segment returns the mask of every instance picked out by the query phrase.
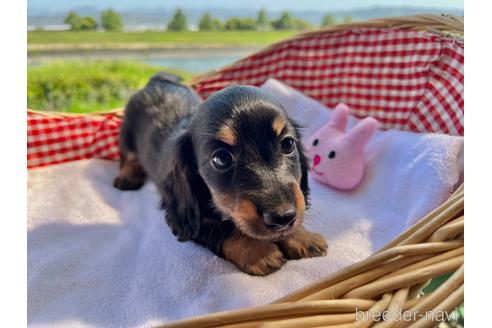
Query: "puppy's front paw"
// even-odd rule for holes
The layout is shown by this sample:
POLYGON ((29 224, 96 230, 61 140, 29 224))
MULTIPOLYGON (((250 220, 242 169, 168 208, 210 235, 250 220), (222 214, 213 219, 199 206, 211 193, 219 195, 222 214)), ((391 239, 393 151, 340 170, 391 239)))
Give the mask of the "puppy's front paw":
POLYGON ((223 242, 222 251, 226 259, 236 264, 242 271, 252 275, 264 276, 274 272, 280 269, 286 261, 286 258, 275 243, 253 239, 235 231, 232 236, 223 242))
POLYGON ((144 182, 144 180, 140 178, 132 178, 125 176, 120 175, 114 179, 113 186, 116 188, 124 191, 129 190, 137 190, 143 186, 144 182))
POLYGON ((264 276, 274 272, 280 269, 285 263, 287 259, 284 256, 284 255, 277 246, 273 243, 266 243, 264 251, 262 255, 256 254, 250 254, 252 255, 247 262, 243 264, 240 268, 245 272, 254 275, 264 276))
POLYGON ((327 251, 327 244, 323 236, 319 234, 310 232, 305 230, 302 228, 290 236, 286 239, 278 243, 281 250, 287 258, 292 259, 298 259, 305 258, 322 256, 326 255, 327 251))

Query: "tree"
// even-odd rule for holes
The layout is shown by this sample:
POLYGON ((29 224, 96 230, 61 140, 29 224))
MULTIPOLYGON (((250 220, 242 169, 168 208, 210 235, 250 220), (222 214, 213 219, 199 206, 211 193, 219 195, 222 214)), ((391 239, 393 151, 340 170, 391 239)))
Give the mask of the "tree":
POLYGON ((300 30, 312 29, 313 27, 311 24, 305 21, 300 19, 294 18, 294 22, 293 29, 300 30))
POLYGON ((272 22, 272 27, 276 30, 286 30, 293 29, 294 27, 294 20, 291 16, 286 10, 285 13, 284 11, 279 19, 272 22))
POLYGON ((198 25, 200 31, 209 31, 213 30, 213 20, 209 13, 204 13, 200 19, 199 23, 199 27, 198 25))
POLYGON ((353 21, 352 16, 348 15, 349 16, 345 16, 344 19, 344 23, 345 23, 347 24, 352 22, 353 21))
POLYGON ((288 12, 284 12, 279 19, 272 22, 272 27, 276 30, 294 30, 292 29, 300 30, 309 29, 313 27, 307 22, 303 20, 292 17, 288 12))
POLYGON ((263 9, 261 9, 258 14, 257 21, 256 19, 257 29, 259 30, 263 30, 261 31, 268 30, 270 27, 270 23, 265 10, 263 9))
POLYGON ((110 10, 103 11, 101 15, 101 24, 104 29, 108 31, 119 31, 123 29, 123 23, 122 18, 116 11, 109 9, 110 10))
POLYGON ((82 25, 82 17, 79 16, 76 12, 72 11, 71 10, 65 19, 64 18, 64 23, 68 25, 70 25, 70 29, 73 30, 80 30, 82 25))
POLYGON ((227 30, 238 30, 239 24, 239 19, 237 18, 231 18, 226 21, 225 21, 224 25, 224 29, 227 30))
POLYGON ((216 30, 221 30, 223 29, 223 25, 221 21, 218 19, 213 19, 213 23, 215 31, 216 30))
POLYGON ((81 23, 81 30, 93 30, 97 29, 98 25, 97 23, 92 17, 86 16, 87 17, 83 17, 81 23))
POLYGON ((250 18, 240 18, 235 17, 231 18, 225 22, 224 27, 227 30, 256 30, 256 22, 254 19, 250 18))
POLYGON ((72 11, 67 15, 67 16, 64 21, 64 23, 70 25, 72 30, 76 31, 81 30, 93 30, 97 29, 97 23, 93 18, 88 16, 84 17, 79 16, 79 15, 72 11))
POLYGON ((321 27, 326 27, 336 25, 336 18, 335 16, 330 14, 326 14, 323 18, 321 25, 321 27))
POLYGON ((199 23, 199 30, 201 31, 205 31, 220 30, 222 29, 222 25, 219 19, 213 19, 209 13, 206 13, 202 15, 202 16, 199 23))
POLYGON ((183 12, 180 8, 178 8, 175 13, 170 23, 168 24, 167 29, 171 31, 182 31, 187 30, 187 21, 186 17, 183 12))

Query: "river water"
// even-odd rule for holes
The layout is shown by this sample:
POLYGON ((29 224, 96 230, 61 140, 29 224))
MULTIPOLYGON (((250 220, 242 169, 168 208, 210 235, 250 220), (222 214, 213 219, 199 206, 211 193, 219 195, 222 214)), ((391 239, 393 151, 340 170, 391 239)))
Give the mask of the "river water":
POLYGON ((162 66, 168 68, 173 68, 185 70, 189 72, 196 73, 203 73, 223 67, 232 63, 240 59, 240 56, 216 56, 218 57, 202 58, 174 58, 152 59, 142 60, 145 62, 152 65, 157 66, 162 66))
POLYGON ((38 51, 28 54, 28 65, 38 65, 55 60, 128 60, 147 63, 152 65, 185 70, 194 74, 202 73, 221 68, 258 51, 261 48, 253 47, 246 48, 183 48, 161 49, 150 49, 94 50, 67 50, 45 51, 38 51))

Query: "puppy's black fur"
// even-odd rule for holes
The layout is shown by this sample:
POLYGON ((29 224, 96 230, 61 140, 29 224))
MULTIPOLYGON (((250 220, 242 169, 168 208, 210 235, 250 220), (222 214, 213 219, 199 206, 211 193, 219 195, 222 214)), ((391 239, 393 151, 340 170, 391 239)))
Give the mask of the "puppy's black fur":
POLYGON ((181 84, 179 77, 167 73, 161 72, 152 77, 145 88, 133 95, 126 106, 122 125, 120 131, 120 164, 122 171, 119 177, 114 182, 115 187, 124 190, 138 189, 142 186, 148 173, 153 181, 160 180, 167 174, 171 161, 164 160, 172 151, 174 147, 174 140, 187 125, 190 118, 201 103, 200 97, 191 89, 181 84))
POLYGON ((308 164, 304 154, 297 125, 288 118, 281 105, 257 88, 248 86, 231 86, 217 93, 201 103, 199 96, 190 88, 180 84, 176 77, 163 73, 153 77, 145 88, 133 96, 126 107, 121 133, 121 170, 113 185, 123 190, 139 189, 147 175, 156 184, 162 196, 162 204, 166 211, 166 221, 180 241, 193 240, 232 261, 245 272, 261 275, 276 271, 287 259, 323 255, 327 245, 319 235, 307 232, 302 227, 304 212, 308 204, 309 189, 307 176, 308 164))

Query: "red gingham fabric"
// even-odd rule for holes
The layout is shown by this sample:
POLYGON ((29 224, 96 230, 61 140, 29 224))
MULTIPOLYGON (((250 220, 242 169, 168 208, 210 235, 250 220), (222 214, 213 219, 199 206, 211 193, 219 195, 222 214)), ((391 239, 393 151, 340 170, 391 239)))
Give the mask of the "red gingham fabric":
POLYGON ((121 124, 121 119, 112 114, 100 116, 48 117, 43 115, 28 113, 28 131, 27 158, 28 168, 38 167, 77 160, 95 157, 104 159, 115 160, 119 158, 118 140, 119 138, 119 127, 121 124))
MULTIPOLYGON (((464 109, 463 87, 464 79, 464 40, 442 37, 431 33, 399 29, 355 28, 338 32, 324 32, 285 42, 278 46, 251 56, 200 81, 193 86, 204 98, 230 84, 247 84, 259 86, 270 77, 274 77, 332 108, 339 102, 344 102, 350 106, 353 114, 359 117, 372 116, 377 118, 384 128, 394 128, 419 132, 436 132, 454 135, 464 135, 464 109)), ((114 160, 118 158, 118 131, 121 119, 112 114, 101 116, 81 116, 65 118, 56 118, 28 113, 28 167, 32 168, 81 159, 94 157, 114 160)))
POLYGON ((464 135, 463 120, 464 106, 463 93, 464 71, 464 41, 451 38, 444 38, 434 34, 419 31, 359 28, 337 32, 326 32, 301 38, 284 43, 278 47, 249 57, 193 85, 203 98, 231 84, 249 84, 259 86, 270 77, 274 77, 330 107, 334 107, 338 102, 346 102, 357 117, 374 116, 381 122, 383 128, 394 128, 419 132, 436 132, 455 135, 464 135))

